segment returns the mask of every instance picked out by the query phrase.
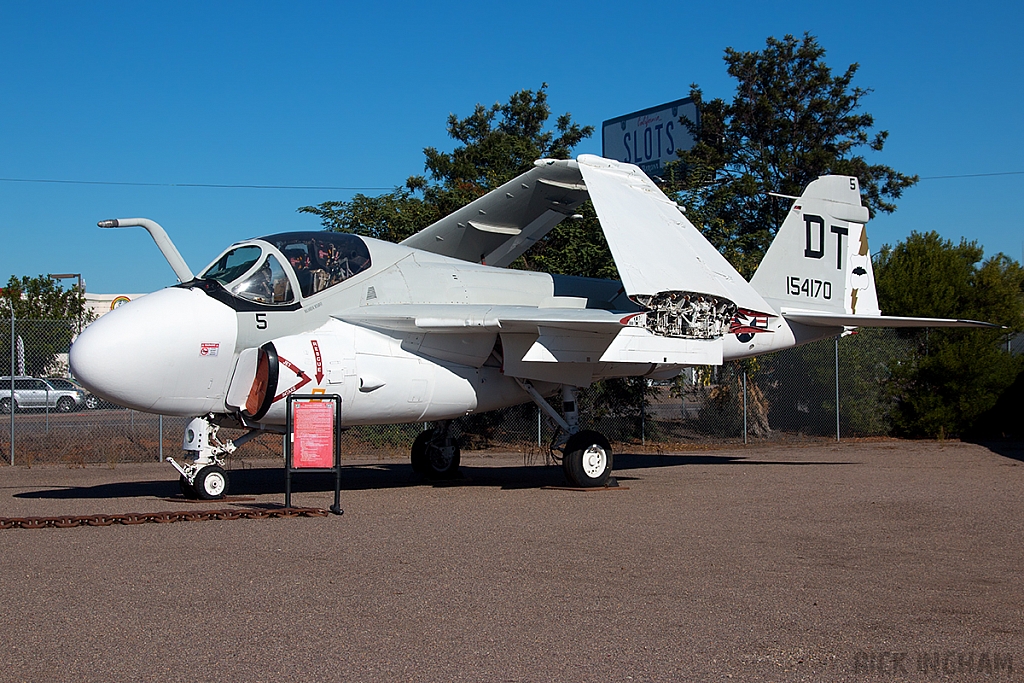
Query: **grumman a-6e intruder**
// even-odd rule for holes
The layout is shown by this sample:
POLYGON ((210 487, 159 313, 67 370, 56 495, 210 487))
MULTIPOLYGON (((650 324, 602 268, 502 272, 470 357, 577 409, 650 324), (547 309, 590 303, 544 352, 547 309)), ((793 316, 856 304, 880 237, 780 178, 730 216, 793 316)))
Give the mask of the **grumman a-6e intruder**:
POLYGON ((398 244, 331 232, 279 233, 235 243, 195 277, 161 228, 145 218, 102 221, 100 227, 142 226, 149 230, 181 282, 120 307, 91 324, 73 344, 69 360, 74 374, 93 394, 124 406, 154 413, 194 417, 186 431, 185 447, 195 461, 177 464, 185 493, 215 499, 227 489, 223 457, 257 433, 285 431, 286 397, 293 393, 340 395, 343 425, 433 422, 412 444, 412 466, 426 477, 451 477, 459 467, 459 447, 448 431, 451 419, 533 401, 562 429, 556 441, 568 482, 581 488, 605 485, 612 471, 612 451, 604 435, 578 430, 577 389, 600 379, 631 376, 670 378, 686 366, 716 364, 834 336, 853 326, 981 326, 973 321, 882 317, 878 308, 865 228, 868 218, 855 177, 825 176, 811 183, 792 208, 756 274, 748 284, 638 167, 585 154, 576 160, 539 160, 530 171, 398 244), (593 202, 622 282, 511 270, 506 267, 589 198, 593 202), (216 439, 219 426, 241 427, 250 431, 233 442, 216 439), (554 411, 543 397, 561 394, 562 412, 554 411))

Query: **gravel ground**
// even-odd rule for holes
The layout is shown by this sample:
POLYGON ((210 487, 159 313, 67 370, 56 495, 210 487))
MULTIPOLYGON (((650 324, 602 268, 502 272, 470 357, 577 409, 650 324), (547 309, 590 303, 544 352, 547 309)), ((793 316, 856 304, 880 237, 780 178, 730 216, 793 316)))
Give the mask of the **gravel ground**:
MULTIPOLYGON (((413 681, 1016 680, 1024 679, 1024 462, 1024 450, 946 442, 877 441, 834 445, 754 447, 680 454, 615 456, 621 489, 588 493, 544 488, 563 484, 559 468, 524 464, 522 454, 464 455, 465 480, 445 486, 422 483, 403 460, 374 461, 344 470, 341 517, 226 521, 1 531, 0 681, 294 681, 407 680, 413 681)), ((146 464, 101 468, 0 468, 0 516, 144 512, 229 506, 167 501, 178 489, 169 465, 146 464)), ((283 472, 270 464, 232 471, 232 495, 282 502, 283 472)), ((295 481, 294 505, 328 507, 333 499, 332 478, 306 474, 295 481)))

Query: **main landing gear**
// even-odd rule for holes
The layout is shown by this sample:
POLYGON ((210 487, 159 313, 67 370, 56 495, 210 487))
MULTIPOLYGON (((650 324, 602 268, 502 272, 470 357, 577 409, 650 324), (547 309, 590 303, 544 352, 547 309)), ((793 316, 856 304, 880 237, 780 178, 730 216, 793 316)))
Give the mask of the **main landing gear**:
POLYGON ((411 451, 411 463, 415 472, 429 479, 451 479, 457 477, 460 460, 460 450, 456 439, 451 433, 451 421, 445 421, 438 426, 420 433, 414 441, 411 451))
POLYGON ((208 418, 198 417, 190 421, 186 428, 183 443, 183 449, 191 454, 193 461, 180 463, 169 457, 168 462, 180 473, 179 484, 181 492, 186 498, 210 500, 222 498, 227 493, 229 484, 228 475, 224 468, 225 456, 232 453, 241 445, 259 434, 258 430, 252 430, 233 441, 229 440, 222 442, 216 437, 219 427, 211 423, 208 418))
POLYGON ((613 464, 613 454, 608 440, 601 434, 594 430, 578 430, 579 415, 577 400, 578 388, 573 386, 562 386, 562 392, 564 420, 550 405, 528 382, 520 381, 522 387, 534 401, 560 428, 560 432, 553 441, 552 448, 561 450, 563 471, 569 484, 581 488, 595 488, 609 485, 613 464))

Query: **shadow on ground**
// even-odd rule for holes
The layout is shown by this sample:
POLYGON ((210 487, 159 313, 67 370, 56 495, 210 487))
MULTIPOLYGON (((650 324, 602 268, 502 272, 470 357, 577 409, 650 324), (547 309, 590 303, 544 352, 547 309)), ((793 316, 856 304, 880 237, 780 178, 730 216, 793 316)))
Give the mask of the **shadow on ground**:
MULTIPOLYGON (((395 488, 413 486, 451 487, 456 486, 488 486, 506 489, 540 488, 546 486, 564 486, 565 482, 560 465, 484 466, 462 465, 460 479, 439 481, 428 481, 415 474, 409 464, 403 463, 343 466, 341 488, 346 491, 395 488)), ((36 499, 105 499, 151 497, 166 498, 179 495, 178 482, 169 468, 168 479, 164 481, 119 482, 86 487, 73 487, 36 490, 15 494, 15 498, 36 499)), ((784 462, 749 460, 740 456, 619 454, 615 456, 615 476, 620 482, 643 478, 624 473, 648 468, 702 465, 774 465, 797 466, 853 464, 840 462, 784 462)), ((229 496, 284 495, 285 475, 283 468, 231 469, 229 496)), ((333 473, 297 473, 292 478, 292 492, 320 492, 334 490, 334 477, 333 473)))
POLYGON ((1024 441, 1016 440, 976 440, 972 442, 985 448, 1001 456, 1022 462, 1024 462, 1024 441))

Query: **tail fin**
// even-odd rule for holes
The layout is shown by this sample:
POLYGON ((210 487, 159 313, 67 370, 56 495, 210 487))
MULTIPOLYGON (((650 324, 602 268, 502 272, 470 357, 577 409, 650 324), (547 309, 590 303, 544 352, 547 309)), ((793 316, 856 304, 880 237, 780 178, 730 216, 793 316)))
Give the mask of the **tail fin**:
POLYGON ((880 316, 865 226, 869 217, 868 209, 862 205, 857 178, 845 176, 822 176, 808 185, 801 197, 795 200, 783 224, 750 283, 765 300, 781 313, 782 309, 852 315, 880 316))

